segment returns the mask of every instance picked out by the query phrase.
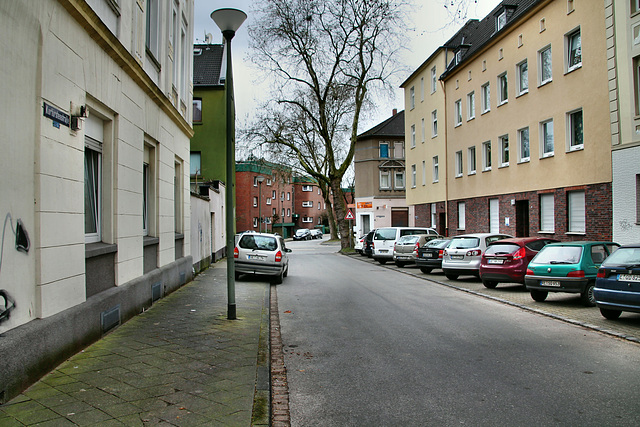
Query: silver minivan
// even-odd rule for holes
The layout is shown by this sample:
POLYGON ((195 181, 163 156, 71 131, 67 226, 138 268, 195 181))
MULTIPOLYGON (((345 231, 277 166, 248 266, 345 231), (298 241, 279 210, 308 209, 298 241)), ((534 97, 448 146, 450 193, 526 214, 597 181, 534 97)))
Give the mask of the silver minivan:
POLYGON ((271 276, 271 282, 275 284, 280 284, 287 275, 289 265, 288 255, 291 251, 291 249, 286 248, 284 239, 280 236, 275 234, 261 233, 245 233, 240 236, 234 250, 235 275, 236 279, 242 274, 264 275, 271 276))
POLYGON ((372 242, 372 255, 375 260, 382 264, 393 260, 393 252, 396 241, 401 237, 405 235, 425 234, 438 236, 437 231, 431 228, 407 227, 383 227, 375 230, 372 242))

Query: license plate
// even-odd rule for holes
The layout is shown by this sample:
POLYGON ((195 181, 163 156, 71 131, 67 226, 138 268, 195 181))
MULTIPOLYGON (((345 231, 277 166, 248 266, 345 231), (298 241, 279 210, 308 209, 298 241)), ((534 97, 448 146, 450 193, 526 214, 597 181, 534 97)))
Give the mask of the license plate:
POLYGON ((259 260, 261 261, 265 259, 265 257, 264 256, 254 255, 247 255, 247 258, 251 260, 259 260))
POLYGON ((388 250, 379 250, 380 253, 388 253, 388 250))
POLYGON ((559 281, 541 281, 540 284, 541 286, 554 287, 560 287, 561 285, 559 281))
POLYGON ((620 281, 639 282, 640 282, 640 275, 624 274, 619 274, 618 276, 618 280, 620 281))
POLYGON ((434 254, 432 253, 424 253, 423 256, 423 258, 433 258, 434 256, 434 254))
POLYGON ((464 259, 464 255, 451 255, 451 259, 454 260, 462 260, 464 259))
POLYGON ((500 259, 488 259, 488 264, 503 264, 504 262, 504 260, 500 259))

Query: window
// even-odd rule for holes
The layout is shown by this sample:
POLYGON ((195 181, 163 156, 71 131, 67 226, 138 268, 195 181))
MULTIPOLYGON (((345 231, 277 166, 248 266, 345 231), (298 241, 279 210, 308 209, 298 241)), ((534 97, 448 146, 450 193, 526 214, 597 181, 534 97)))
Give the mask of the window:
POLYGON ((631 0, 631 13, 633 14, 639 11, 640 11, 640 0, 631 0))
POLYGON ((434 156, 432 160, 433 162, 433 173, 432 180, 434 183, 439 181, 439 163, 438 156, 434 156))
POLYGON ((523 61, 516 66, 517 80, 516 88, 518 95, 521 95, 527 93, 529 88, 528 83, 528 66, 527 60, 523 61))
POLYGON ((182 173, 183 175, 183 162, 181 158, 176 157, 174 161, 174 227, 175 233, 183 233, 184 213, 184 191, 182 173))
POLYGON ((518 146, 519 162, 528 162, 530 159, 530 155, 529 132, 529 128, 527 127, 522 129, 518 130, 518 146))
POLYGON ((404 189, 405 187, 405 176, 404 171, 396 171, 394 174, 395 179, 394 181, 395 189, 404 189))
POLYGON ((547 83, 552 81, 552 68, 551 45, 538 52, 539 74, 539 82, 541 86, 547 83))
POLYGON ((500 220, 499 219, 499 199, 495 198, 491 198, 493 199, 489 199, 489 233, 499 233, 500 220))
MULTIPOLYGON (((568 14, 574 11, 575 10, 574 5, 574 0, 567 0, 567 12, 568 14)), ((633 0, 631 1, 635 2, 638 0, 633 0)))
POLYGON ((410 89, 409 94, 409 98, 410 108, 411 110, 415 108, 415 91, 413 85, 410 89))
POLYGON ((482 144, 482 153, 483 167, 483 171, 490 171, 491 169, 491 143, 492 142, 488 141, 482 144))
MULTIPOLYGON (((176 0, 174 0, 172 7, 172 19, 170 28, 169 41, 171 48, 173 64, 173 73, 172 80, 173 88, 178 88, 178 78, 179 80, 178 72, 179 68, 178 67, 179 62, 178 58, 178 47, 177 40, 179 20, 179 6, 176 0)), ((195 120, 195 110, 194 112, 194 122, 195 120)))
POLYGON ((573 191, 567 193, 568 197, 568 232, 585 233, 586 229, 585 214, 586 214, 585 205, 585 191, 573 191))
POLYGON ((259 197, 255 196, 253 198, 253 207, 258 207, 258 198, 259 197))
POLYGON ((303 201, 302 203, 302 207, 313 207, 313 202, 311 201, 303 201))
POLYGON ((160 19, 159 0, 146 0, 146 31, 145 46, 148 52, 152 54, 156 62, 160 59, 159 52, 160 28, 160 19))
POLYGON ((405 158, 404 157, 404 143, 401 141, 396 141, 394 144, 394 158, 399 159, 405 158))
POLYGON ((640 174, 637 174, 636 177, 636 223, 640 223, 640 174))
POLYGON ((431 113, 432 121, 432 137, 436 137, 438 133, 437 111, 438 110, 435 110, 431 113))
POLYGON ((462 123, 462 113, 461 100, 456 100, 454 106, 454 114, 455 126, 460 126, 462 123))
POLYGON ((290 217, 291 216, 291 212, 290 208, 287 208, 287 217, 290 217))
POLYGON ((272 192, 272 199, 274 199, 274 201, 277 197, 277 193, 274 189, 272 192))
POLYGON ((259 218, 255 217, 253 219, 253 228, 257 228, 258 226, 258 219, 259 218))
POLYGON ((486 112, 490 111, 490 85, 491 84, 487 83, 481 87, 481 105, 482 113, 486 113, 486 112))
POLYGON ((548 157, 554 155, 554 145, 553 124, 553 120, 548 120, 540 124, 540 143, 542 150, 541 157, 548 157))
POLYGON ((102 143, 98 142, 87 136, 85 138, 84 166, 85 196, 85 242, 88 243, 101 241, 101 216, 102 178, 102 143))
POLYGON ((149 202, 150 204, 149 195, 150 173, 148 163, 143 163, 143 189, 142 193, 143 199, 143 236, 149 236, 149 216, 148 218, 149 210, 149 202))
POLYGON ((424 101, 424 89, 425 85, 424 81, 424 77, 421 77, 420 82, 420 94, 421 102, 424 101))
POLYGON ((311 192, 313 189, 311 185, 303 185, 302 187, 302 191, 305 192, 311 192))
POLYGON ((414 148, 415 148, 416 142, 416 138, 415 125, 411 125, 411 147, 414 148))
POLYGON ((508 88, 507 75, 508 74, 504 73, 499 76, 497 81, 498 87, 498 106, 508 102, 508 88))
POLYGON ((500 157, 501 167, 509 166, 509 139, 508 135, 504 135, 504 136, 499 137, 500 151, 500 157))
POLYGON ((202 121, 202 101, 203 100, 194 98, 193 100, 193 104, 192 121, 195 123, 201 123, 202 121))
POLYGON ((155 144, 145 141, 144 147, 143 168, 143 236, 156 235, 155 228, 156 230, 156 179, 156 155, 155 144))
POLYGON ((180 97, 183 101, 187 99, 188 93, 187 88, 190 82, 188 70, 189 62, 192 61, 192 52, 188 51, 187 24, 184 18, 181 19, 180 42, 180 54, 179 58, 180 64, 180 97))
POLYGON ((389 144, 386 142, 380 142, 379 147, 380 154, 380 158, 388 158, 389 156, 389 144))
POLYGON ((266 199, 266 205, 271 205, 272 203, 272 198, 268 197, 266 199))
POLYGON ((436 228, 437 211, 437 207, 436 203, 432 203, 431 206, 431 228, 436 228))
POLYGON ((421 142, 424 143, 425 141, 425 120, 423 117, 421 120, 421 142))
POLYGON ((424 159, 422 162, 422 185, 425 186, 426 184, 426 162, 424 159))
POLYGON ((582 62, 581 59, 581 36, 580 29, 579 29, 567 35, 565 39, 567 48, 567 62, 566 66, 567 72, 569 72, 581 67, 582 62))
POLYGON ((435 92, 437 88, 437 84, 436 67, 434 66, 431 70, 431 93, 433 93, 435 92))
POLYGON ((471 120, 475 118, 475 92, 472 92, 467 95, 467 120, 471 120))
POLYGON ((271 186, 272 184, 272 180, 271 178, 267 178, 266 180, 266 184, 267 186, 271 186))
POLYGON ((387 171, 381 171, 380 174, 380 188, 383 189, 389 189, 390 187, 390 181, 389 172, 387 171))
POLYGON ((191 152, 190 155, 190 175, 191 177, 200 176, 202 175, 201 162, 201 152, 191 152))
POLYGON ((463 230, 465 229, 465 225, 466 207, 465 202, 458 202, 458 228, 459 230, 463 230))
POLYGON ((539 199, 540 201, 540 231, 552 233, 555 232, 554 221, 554 194, 541 194, 539 199))
POLYGON ((503 10, 496 18, 496 32, 501 30, 506 24, 507 19, 506 14, 506 10, 503 10))
POLYGON ((290 199, 290 192, 287 192, 286 199, 288 202, 290 199))
POLYGON ((569 135, 568 139, 569 145, 568 149, 570 151, 583 149, 583 116, 582 109, 571 112, 567 114, 567 122, 569 130, 569 135))
POLYGON ((311 223, 313 222, 313 218, 311 217, 306 217, 306 216, 302 218, 302 222, 305 223, 311 223))
POLYGON ((417 179, 416 174, 417 176, 416 165, 414 164, 412 165, 411 166, 411 174, 412 176, 411 181, 412 179, 411 184, 412 188, 415 188, 416 186, 417 179))
POLYGON ((468 174, 471 175, 476 173, 476 151, 475 146, 473 146, 468 148, 468 174))
POLYGON ((461 177, 463 174, 463 160, 462 151, 457 151, 455 155, 455 168, 456 177, 461 177))

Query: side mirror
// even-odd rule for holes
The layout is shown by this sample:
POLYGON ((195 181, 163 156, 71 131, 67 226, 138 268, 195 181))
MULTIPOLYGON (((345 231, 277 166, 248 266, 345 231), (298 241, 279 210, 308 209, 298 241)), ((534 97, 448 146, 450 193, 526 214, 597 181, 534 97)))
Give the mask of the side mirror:
POLYGON ((291 249, 287 248, 285 250, 286 253, 290 253, 293 251, 291 249))

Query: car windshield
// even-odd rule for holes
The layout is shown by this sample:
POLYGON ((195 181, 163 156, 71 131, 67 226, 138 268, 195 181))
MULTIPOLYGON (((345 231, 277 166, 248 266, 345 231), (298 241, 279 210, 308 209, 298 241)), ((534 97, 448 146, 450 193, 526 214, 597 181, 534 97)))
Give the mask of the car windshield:
POLYGON ((409 236, 405 236, 401 237, 398 241, 399 244, 409 244, 417 242, 420 236, 418 235, 411 235, 409 236))
POLYGON ((449 247, 453 249, 467 249, 472 248, 479 247, 480 239, 476 237, 461 237, 459 238, 453 238, 449 247))
POLYGON ((401 229, 400 231, 400 235, 402 236, 409 235, 428 234, 429 234, 429 231, 425 229, 401 229))
POLYGON ((504 243, 502 244, 494 244, 489 246, 485 252, 486 255, 504 255, 511 254, 519 250, 520 246, 516 244, 512 243, 504 243))
POLYGON ((377 229, 375 233, 374 239, 379 240, 394 240, 396 237, 396 229, 377 229))
POLYGON ((239 243, 239 247, 243 249, 257 250, 274 251, 277 249, 277 242, 275 238, 271 236, 255 235, 244 235, 241 239, 239 243))
POLYGON ((538 264, 576 264, 580 260, 583 248, 580 246, 546 246, 535 257, 532 262, 538 264))
POLYGON ((433 247, 442 248, 447 245, 450 241, 451 240, 435 239, 426 243, 425 247, 433 247))
POLYGON ((640 267, 640 248, 622 248, 618 249, 608 257, 607 257, 602 266, 620 266, 624 265, 633 266, 631 265, 640 267))

